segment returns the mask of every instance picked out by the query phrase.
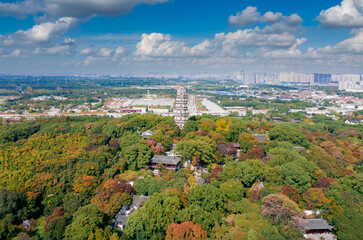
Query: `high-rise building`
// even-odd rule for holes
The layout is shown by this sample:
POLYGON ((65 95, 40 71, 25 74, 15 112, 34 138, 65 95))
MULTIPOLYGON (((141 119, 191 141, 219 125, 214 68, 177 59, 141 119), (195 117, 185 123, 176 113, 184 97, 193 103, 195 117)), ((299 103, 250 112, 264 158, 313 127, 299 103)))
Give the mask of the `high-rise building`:
POLYGON ((314 83, 314 76, 313 74, 295 73, 293 72, 289 73, 285 72, 281 72, 280 75, 280 81, 281 83, 285 83, 304 84, 310 84, 314 83))
POLYGON ((330 84, 332 80, 332 76, 331 74, 315 73, 314 74, 314 83, 317 84, 330 84))
POLYGON ((181 130, 188 119, 188 101, 186 91, 184 87, 183 86, 179 86, 177 90, 177 94, 174 111, 174 120, 177 125, 178 125, 181 130))
POLYGON ((333 75, 332 78, 333 79, 338 82, 339 82, 339 90, 344 90, 354 92, 363 92, 363 80, 362 76, 358 75, 349 74, 346 74, 342 75, 333 75))

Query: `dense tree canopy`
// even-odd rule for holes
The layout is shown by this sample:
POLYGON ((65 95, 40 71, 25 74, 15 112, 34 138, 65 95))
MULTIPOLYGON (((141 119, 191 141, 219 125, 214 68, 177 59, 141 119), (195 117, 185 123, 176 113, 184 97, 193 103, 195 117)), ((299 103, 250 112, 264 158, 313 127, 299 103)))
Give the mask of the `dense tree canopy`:
POLYGON ((307 140, 300 130, 293 126, 294 125, 283 123, 285 124, 280 124, 274 127, 269 131, 268 135, 271 140, 284 141, 290 142, 290 143, 305 147, 308 147, 309 145, 307 140))
POLYGON ((305 118, 302 113, 292 114, 287 112, 285 116, 279 113, 270 113, 256 117, 251 115, 241 118, 205 115, 190 117, 181 133, 171 117, 163 117, 150 114, 141 115, 135 114, 116 119, 96 116, 42 118, 29 121, 21 121, 16 123, 0 122, 0 239, 92 239, 96 240, 139 239, 178 239, 182 238, 199 239, 302 239, 300 228, 301 209, 323 209, 321 216, 335 226, 333 233, 341 240, 359 240, 362 235, 362 149, 363 130, 361 126, 346 126, 342 120, 323 122, 321 117, 305 118), (163 154, 174 142, 176 146, 175 151, 182 156, 182 169, 176 172, 159 165, 157 175, 148 168, 149 162, 154 154, 163 154), (130 203, 134 194, 149 196, 148 200, 129 215, 124 233, 111 227, 116 213, 124 206, 130 203), (286 120, 299 117, 304 122, 297 124, 273 124, 270 118, 276 114, 286 120), (267 142, 258 142, 252 134, 267 134, 267 142), (140 134, 151 129, 155 135, 145 141, 140 134), (31 227, 26 229, 20 225, 27 219, 32 221, 31 227), (242 146, 238 156, 235 146, 237 142, 242 146))

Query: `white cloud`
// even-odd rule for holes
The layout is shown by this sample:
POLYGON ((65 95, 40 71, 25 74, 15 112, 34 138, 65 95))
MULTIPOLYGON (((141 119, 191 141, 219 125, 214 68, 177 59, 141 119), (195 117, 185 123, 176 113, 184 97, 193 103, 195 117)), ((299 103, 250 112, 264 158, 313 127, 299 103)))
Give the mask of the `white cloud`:
POLYGON ((41 5, 41 1, 31 0, 24 0, 26 1, 12 3, 10 2, 0 2, 0 15, 7 16, 14 16, 20 18, 24 18, 28 15, 30 14, 34 14, 38 12, 40 12, 45 8, 41 5))
POLYGON ((11 52, 7 54, 0 56, 3 58, 17 58, 21 57, 21 51, 20 49, 16 49, 11 52))
POLYGON ((289 16, 283 16, 283 14, 278 12, 274 13, 270 11, 262 15, 258 12, 256 7, 255 7, 250 6, 243 10, 244 11, 239 12, 235 15, 231 15, 228 20, 229 24, 242 27, 255 24, 258 23, 270 23, 268 24, 278 23, 285 26, 286 27, 292 27, 292 28, 296 27, 300 25, 302 21, 301 17, 296 14, 293 14, 289 16))
POLYGON ((330 28, 338 28, 345 27, 350 28, 363 27, 363 0, 342 0, 341 4, 330 8, 326 10, 321 11, 319 17, 318 15, 317 20, 321 22, 323 27, 330 28))
POLYGON ((136 44, 136 50, 135 54, 140 55, 152 57, 179 57, 187 55, 188 48, 184 42, 175 41, 171 41, 171 35, 167 34, 155 33, 149 34, 142 34, 140 42, 136 44))
POLYGON ((143 34, 141 37, 141 41, 137 43, 135 54, 136 56, 164 58, 207 57, 216 55, 219 56, 228 56, 237 57, 242 54, 250 48, 257 48, 261 47, 270 48, 282 48, 286 49, 292 47, 297 41, 295 35, 289 32, 281 30, 281 28, 274 26, 268 26, 262 29, 258 27, 251 29, 238 30, 234 32, 226 33, 220 33, 216 34, 214 39, 210 40, 206 40, 196 45, 190 47, 184 42, 172 40, 171 35, 159 33, 143 34))
POLYGON ((359 29, 355 29, 351 31, 351 33, 352 37, 347 39, 340 42, 334 46, 327 46, 316 50, 316 53, 325 54, 352 54, 353 56, 359 54, 363 54, 363 28, 359 29))
POLYGON ((261 20, 261 22, 273 23, 274 22, 279 21, 283 17, 282 13, 276 12, 278 13, 274 13, 270 11, 266 13, 256 21, 261 20))
POLYGON ((20 46, 29 45, 46 44, 51 42, 51 40, 61 37, 78 23, 79 21, 78 19, 70 17, 64 17, 60 18, 54 22, 46 22, 35 25, 31 28, 24 31, 20 30, 15 33, 0 37, 0 44, 9 46, 14 45, 22 45, 20 46))
POLYGON ((256 7, 248 6, 247 8, 242 11, 237 13, 235 16, 233 15, 230 16, 228 21, 230 25, 246 26, 257 23, 260 20, 261 14, 258 12, 256 7))
POLYGON ((115 16, 130 13, 135 6, 143 4, 147 4, 151 5, 168 2, 170 0, 26 0, 13 3, 0 3, 0 14, 4 15, 21 16, 29 14, 35 14, 40 12, 47 13, 53 16, 60 17, 66 16, 69 17, 75 17, 79 18, 97 15, 108 16, 115 16))
POLYGON ((167 34, 155 33, 149 34, 142 34, 141 41, 137 43, 136 48, 135 55, 141 56, 154 57, 167 57, 171 58, 186 57, 204 57, 209 55, 215 51, 215 46, 211 41, 207 40, 203 41, 203 42, 192 47, 188 47, 185 42, 175 41, 171 41, 171 35, 167 34))
POLYGON ((295 43, 296 39, 295 35, 288 32, 275 32, 270 30, 272 29, 266 28, 261 29, 258 27, 252 29, 236 30, 238 31, 225 34, 224 33, 216 34, 215 41, 221 42, 224 49, 226 48, 231 49, 247 47, 279 47, 286 48, 291 46, 295 43))
POLYGON ((34 52, 34 54, 38 54, 53 55, 60 55, 62 56, 67 55, 71 55, 70 51, 71 49, 72 48, 68 45, 63 45, 61 46, 52 47, 46 48, 41 48, 37 47, 34 52))
POLYGON ((76 25, 79 21, 78 19, 70 17, 64 17, 60 18, 54 22, 46 22, 33 26, 32 28, 25 31, 20 30, 14 34, 20 36, 30 42, 47 42, 51 40, 53 38, 57 38, 63 36, 68 30, 76 25))
POLYGON ((280 59, 284 58, 288 59, 295 58, 295 59, 301 57, 302 55, 302 53, 300 49, 298 49, 299 46, 305 42, 306 42, 307 39, 305 38, 298 38, 300 39, 296 39, 296 41, 294 45, 287 49, 276 49, 278 50, 270 49, 266 49, 264 48, 260 49, 263 56, 263 57, 268 58, 275 58, 280 59))
POLYGON ((88 57, 86 59, 83 63, 83 65, 89 65, 98 62, 104 62, 111 61, 115 62, 119 61, 121 57, 122 57, 126 54, 127 50, 124 48, 119 46, 115 49, 104 48, 98 49, 92 48, 88 48, 81 50, 80 55, 84 55, 88 57))

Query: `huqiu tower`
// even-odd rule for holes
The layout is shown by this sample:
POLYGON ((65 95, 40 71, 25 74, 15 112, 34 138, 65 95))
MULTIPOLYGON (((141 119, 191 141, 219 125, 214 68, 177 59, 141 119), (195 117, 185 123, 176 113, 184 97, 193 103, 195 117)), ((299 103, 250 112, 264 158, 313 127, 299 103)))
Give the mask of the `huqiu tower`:
POLYGON ((188 101, 187 97, 186 90, 183 86, 179 86, 177 90, 177 94, 174 111, 174 119, 175 123, 179 126, 180 129, 182 129, 185 123, 188 119, 188 101))

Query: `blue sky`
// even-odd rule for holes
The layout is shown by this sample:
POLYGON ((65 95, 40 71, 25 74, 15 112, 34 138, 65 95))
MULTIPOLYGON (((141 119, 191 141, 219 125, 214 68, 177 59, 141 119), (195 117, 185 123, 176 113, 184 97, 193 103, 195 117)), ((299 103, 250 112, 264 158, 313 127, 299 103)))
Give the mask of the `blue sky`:
POLYGON ((19 1, 0 1, 0 73, 43 74, 115 74, 156 72, 185 73, 209 72, 226 74, 240 71, 275 72, 287 71, 304 72, 363 73, 363 0, 308 0, 302 1, 280 0, 130 0, 21 0, 19 1))

